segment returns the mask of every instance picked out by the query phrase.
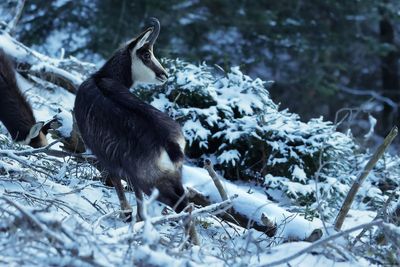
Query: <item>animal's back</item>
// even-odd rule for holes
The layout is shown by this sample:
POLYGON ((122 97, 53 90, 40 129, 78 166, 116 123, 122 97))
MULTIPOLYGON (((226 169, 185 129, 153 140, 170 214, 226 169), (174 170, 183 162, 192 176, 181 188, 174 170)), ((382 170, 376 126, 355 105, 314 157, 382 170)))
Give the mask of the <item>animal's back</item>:
POLYGON ((35 119, 31 108, 23 95, 20 91, 17 83, 13 64, 4 51, 0 49, 0 121, 2 121, 10 133, 13 139, 17 141, 21 141, 25 139, 31 128, 35 123, 35 119))
POLYGON ((79 88, 75 104, 75 114, 79 129, 86 144, 93 152, 102 164, 111 174, 128 178, 134 186, 138 186, 148 194, 157 180, 166 176, 180 176, 181 167, 183 159, 183 153, 177 142, 182 137, 179 125, 165 114, 136 98, 121 84, 114 80, 108 79, 97 79, 93 77, 83 83, 79 88), (160 160, 170 160, 172 164, 169 170, 159 165, 167 163, 160 160), (167 155, 163 155, 166 151, 167 155))

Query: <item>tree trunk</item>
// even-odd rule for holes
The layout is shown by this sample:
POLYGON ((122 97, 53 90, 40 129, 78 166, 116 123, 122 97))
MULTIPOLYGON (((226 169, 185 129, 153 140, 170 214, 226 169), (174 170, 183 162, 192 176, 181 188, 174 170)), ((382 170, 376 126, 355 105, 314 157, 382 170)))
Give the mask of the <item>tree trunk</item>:
MULTIPOLYGON (((398 53, 395 49, 391 49, 389 52, 381 56, 381 68, 382 90, 384 96, 390 98, 398 105, 400 104, 400 85, 399 80, 398 57, 398 53)), ((381 134, 385 134, 395 125, 399 122, 400 116, 398 108, 393 107, 384 102, 384 109, 382 115, 382 120, 381 134)), ((395 33, 394 28, 389 18, 383 14, 380 23, 380 41, 382 45, 388 46, 395 47, 395 39, 394 35, 395 33)))

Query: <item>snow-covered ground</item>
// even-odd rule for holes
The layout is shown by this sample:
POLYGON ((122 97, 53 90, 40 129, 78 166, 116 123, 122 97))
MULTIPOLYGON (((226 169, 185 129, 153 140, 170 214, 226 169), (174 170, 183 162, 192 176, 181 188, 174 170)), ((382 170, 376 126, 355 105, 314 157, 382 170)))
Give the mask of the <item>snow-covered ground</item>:
MULTIPOLYGON (((206 265, 217 266, 257 266, 284 258, 311 244, 307 242, 296 242, 280 244, 279 238, 269 238, 264 234, 255 230, 249 230, 223 222, 219 219, 210 215, 199 216, 196 228, 200 237, 201 245, 180 251, 179 247, 184 239, 182 224, 172 225, 168 223, 154 226, 156 230, 147 232, 133 224, 126 224, 119 217, 119 202, 113 189, 91 179, 95 173, 90 166, 78 166, 73 162, 57 162, 58 168, 48 176, 42 176, 31 169, 33 164, 41 166, 38 161, 45 163, 45 159, 38 160, 31 156, 27 161, 32 166, 24 166, 9 159, 0 178, 0 189, 3 214, 0 224, 0 229, 9 227, 6 232, 1 233, 1 247, 0 264, 7 266, 46 266, 50 265, 63 266, 130 266, 134 262, 140 265, 141 259, 145 264, 153 264, 159 266, 198 266, 206 265), (40 225, 46 225, 47 231, 55 234, 62 244, 50 238, 33 223, 28 221, 27 216, 13 216, 4 212, 4 210, 16 212, 14 208, 7 203, 4 197, 19 205, 27 213, 38 220, 40 225), (143 238, 150 235, 156 235, 154 243, 143 244, 143 238), (26 222, 19 224, 15 223, 18 217, 26 222), (57 253, 57 247, 61 247, 62 253, 57 253), (158 240, 167 245, 158 245, 158 240), (271 247, 271 243, 279 244, 271 247)), ((272 218, 280 219, 290 216, 288 212, 266 199, 265 195, 258 193, 248 194, 246 186, 237 186, 227 181, 223 181, 229 195, 233 193, 240 195, 233 203, 234 208, 245 209, 247 213, 258 215, 263 210, 272 218)), ((196 167, 184 166, 184 184, 193 187, 219 201, 211 180, 205 170, 196 167)), ((306 254, 291 262, 291 266, 370 266, 366 260, 354 259, 349 262, 338 262, 318 254, 323 248, 318 248, 311 254, 306 254)), ((312 228, 318 226, 297 216, 284 225, 281 237, 307 235, 312 228)), ((153 203, 151 211, 152 216, 160 216, 160 204, 153 203)), ((357 225, 371 220, 370 215, 356 221, 357 225)), ((130 204, 135 204, 134 194, 127 193, 130 204)))

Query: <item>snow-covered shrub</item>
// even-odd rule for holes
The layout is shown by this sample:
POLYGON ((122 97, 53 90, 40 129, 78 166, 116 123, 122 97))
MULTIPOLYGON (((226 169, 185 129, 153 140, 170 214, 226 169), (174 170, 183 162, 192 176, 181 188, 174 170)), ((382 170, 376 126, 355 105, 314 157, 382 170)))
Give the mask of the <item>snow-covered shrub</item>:
POLYGON ((351 178, 348 174, 353 168, 353 152, 356 147, 350 136, 336 131, 335 126, 330 122, 323 121, 322 118, 313 119, 306 123, 301 121, 298 115, 282 110, 271 99, 267 90, 268 83, 258 79, 252 79, 244 74, 236 67, 227 73, 209 68, 205 64, 197 66, 178 60, 168 60, 163 63, 168 67, 170 78, 168 83, 153 90, 146 87, 139 88, 134 92, 156 107, 167 112, 181 123, 188 145, 187 154, 190 158, 200 160, 205 157, 213 159, 216 166, 229 179, 253 180, 263 184, 268 188, 281 190, 290 198, 306 206, 315 201, 315 184, 316 172, 319 183, 319 189, 327 199, 337 199, 338 192, 344 192, 351 178))

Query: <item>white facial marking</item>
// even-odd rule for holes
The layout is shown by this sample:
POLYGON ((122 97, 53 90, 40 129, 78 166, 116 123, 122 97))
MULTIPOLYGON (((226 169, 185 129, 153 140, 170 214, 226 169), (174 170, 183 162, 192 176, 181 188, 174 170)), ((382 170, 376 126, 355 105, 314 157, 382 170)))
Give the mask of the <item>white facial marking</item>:
MULTIPOLYGON (((131 55, 132 61, 132 67, 131 65, 132 73, 132 80, 136 82, 145 83, 153 83, 158 84, 159 82, 156 78, 156 74, 142 62, 142 60, 138 58, 136 54, 136 50, 133 50, 131 55)), ((154 57, 153 55, 152 58, 154 57)))
MULTIPOLYGON (((132 76, 132 80, 136 83, 148 83, 155 84, 159 85, 164 83, 166 81, 160 81, 156 76, 155 72, 144 64, 142 60, 136 55, 136 51, 141 48, 145 45, 149 36, 152 32, 148 32, 137 42, 136 46, 132 49, 131 54, 131 58, 132 66, 131 64, 132 76)), ((152 51, 150 50, 151 57, 150 59, 157 68, 161 69, 165 72, 165 70, 159 62, 155 57, 152 51)))
MULTIPOLYGON (((33 139, 40 135, 44 141, 45 138, 43 134, 40 131, 42 128, 44 124, 44 122, 36 122, 31 128, 28 134, 25 139, 25 140, 18 142, 23 145, 28 145, 31 141, 33 139)), ((42 142, 44 146, 45 145, 47 144, 47 140, 46 139, 46 143, 42 142)))
POLYGON ((160 152, 160 157, 158 158, 157 165, 160 169, 160 170, 164 172, 168 172, 170 171, 172 172, 176 170, 176 167, 174 163, 173 163, 165 150, 166 149, 162 149, 161 154, 160 152))

